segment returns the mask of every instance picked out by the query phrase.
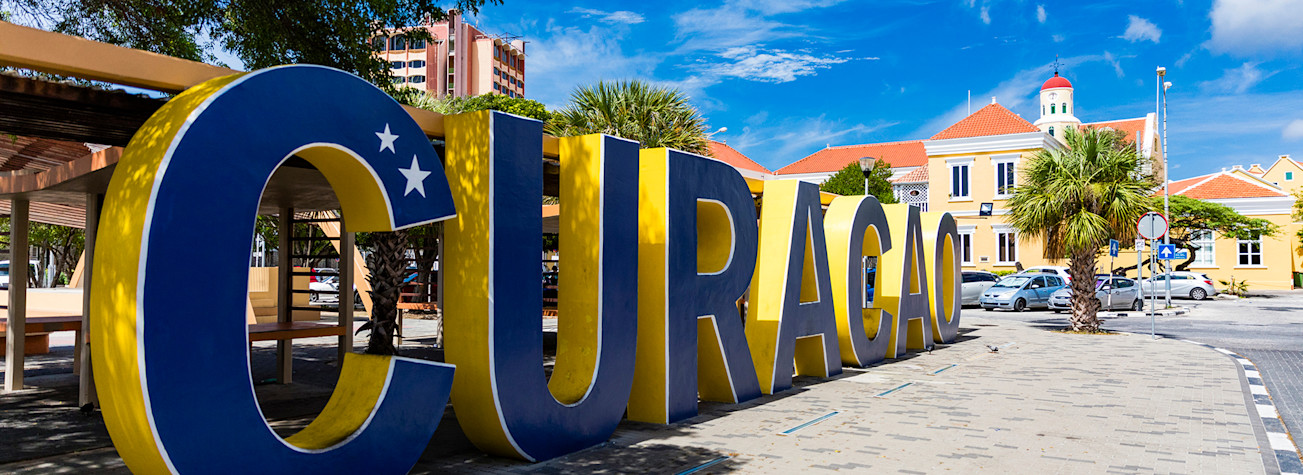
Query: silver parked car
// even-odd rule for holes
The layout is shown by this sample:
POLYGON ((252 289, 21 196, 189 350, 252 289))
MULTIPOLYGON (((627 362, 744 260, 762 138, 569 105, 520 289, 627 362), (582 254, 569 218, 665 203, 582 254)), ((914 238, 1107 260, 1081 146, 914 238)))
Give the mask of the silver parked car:
POLYGON ((1170 278, 1171 286, 1171 296, 1179 298, 1191 298, 1199 301, 1219 293, 1213 285, 1213 281, 1203 273, 1184 271, 1178 271, 1167 274, 1161 274, 1152 279, 1146 279, 1141 282, 1142 293, 1147 296, 1152 292, 1157 292, 1160 296, 1166 293, 1166 283, 1170 278))
MULTIPOLYGON (((1121 309, 1140 310, 1142 303, 1138 285, 1134 280, 1125 277, 1104 275, 1097 275, 1095 286, 1096 291, 1095 295, 1103 310, 1121 309)), ((1071 300, 1072 292, 1070 287, 1065 287, 1051 294, 1049 308, 1056 313, 1071 309, 1071 300)))
POLYGON ((1021 311, 1031 307, 1048 308, 1049 297, 1052 293, 1064 287, 1065 283, 1064 279, 1054 275, 1011 275, 1002 279, 982 294, 979 302, 985 310, 991 310, 995 308, 1002 308, 1021 311))
POLYGON ((979 305, 981 294, 994 285, 1000 279, 997 275, 993 273, 985 271, 962 271, 962 292, 961 305, 979 305))

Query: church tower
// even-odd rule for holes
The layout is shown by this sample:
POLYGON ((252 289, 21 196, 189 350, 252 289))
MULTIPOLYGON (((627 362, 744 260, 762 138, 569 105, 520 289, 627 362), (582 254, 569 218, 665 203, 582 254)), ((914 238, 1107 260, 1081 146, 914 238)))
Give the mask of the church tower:
POLYGON ((1073 87, 1068 79, 1061 77, 1056 70, 1054 75, 1043 84, 1040 93, 1041 117, 1033 124, 1043 131, 1061 140, 1067 127, 1079 128, 1082 122, 1074 115, 1075 109, 1073 87))

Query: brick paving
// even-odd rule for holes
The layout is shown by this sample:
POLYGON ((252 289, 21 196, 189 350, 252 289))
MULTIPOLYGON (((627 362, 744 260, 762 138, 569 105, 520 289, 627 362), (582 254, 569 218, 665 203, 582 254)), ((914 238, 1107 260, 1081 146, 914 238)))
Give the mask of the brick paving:
MULTIPOLYGON (((1263 461, 1242 390, 1238 366, 1232 359, 1201 346, 1138 335, 1087 336, 1048 332, 1023 323, 966 317, 960 342, 862 370, 850 370, 834 379, 796 378, 794 389, 740 405, 704 404, 699 417, 668 426, 627 422, 603 445, 547 462, 530 464, 483 455, 466 441, 450 410, 414 473, 550 473, 599 471, 614 473, 675 473, 716 462, 701 472, 883 471, 901 473, 965 472, 1170 473, 1264 473, 1263 461), (833 412, 821 422, 791 430, 833 412)), ((0 472, 124 471, 111 447, 1 465, 0 472)), ((325 345, 296 352, 296 384, 280 391, 317 384, 312 361, 334 350, 325 345)), ((284 434, 306 423, 308 417, 290 416, 275 422, 284 434)), ((0 397, 0 412, 11 401, 0 397)))

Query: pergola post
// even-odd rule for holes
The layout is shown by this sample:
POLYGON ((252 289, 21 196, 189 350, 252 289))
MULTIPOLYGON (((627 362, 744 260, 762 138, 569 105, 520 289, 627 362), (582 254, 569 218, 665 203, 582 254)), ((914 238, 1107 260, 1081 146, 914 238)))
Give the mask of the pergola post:
POLYGON ((86 205, 83 260, 83 280, 81 286, 83 292, 81 329, 79 341, 75 342, 77 349, 75 356, 79 370, 79 406, 90 404, 99 405, 93 378, 89 337, 92 321, 90 317, 91 286, 96 240, 103 195, 91 192, 87 197, 86 205))
MULTIPOLYGON (((277 321, 281 323, 292 322, 293 309, 292 274, 293 269, 292 260, 293 208, 283 206, 280 210, 278 232, 279 242, 278 249, 277 310, 277 321)), ((277 340, 277 377, 280 384, 292 384, 292 341, 287 339, 277 340)))
POLYGON ((16 198, 11 201, 10 262, 6 342, 5 392, 20 391, 24 386, 24 367, 26 300, 26 294, 28 274, 29 203, 26 199, 16 198))
POLYGON ((345 354, 352 352, 353 334, 354 300, 354 261, 355 233, 347 231, 341 212, 340 227, 340 265, 338 287, 338 324, 345 329, 339 340, 337 360, 338 364, 342 365, 345 354))

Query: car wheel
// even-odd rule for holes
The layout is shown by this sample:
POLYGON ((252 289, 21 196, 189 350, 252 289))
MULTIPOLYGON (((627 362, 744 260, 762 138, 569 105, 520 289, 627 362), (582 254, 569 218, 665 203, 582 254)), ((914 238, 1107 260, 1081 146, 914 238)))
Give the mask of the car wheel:
POLYGON ((1207 292, 1201 288, 1193 288, 1190 293, 1190 297, 1195 300, 1204 300, 1207 296, 1207 292))
POLYGON ((1020 298, 1015 301, 1013 307, 1013 311, 1017 312, 1021 312, 1027 309, 1027 305, 1025 299, 1020 298))
POLYGON ((1138 311, 1142 310, 1143 306, 1143 304, 1141 300, 1140 299, 1136 299, 1131 306, 1131 310, 1134 311, 1138 311))
POLYGON ((983 307, 983 310, 986 311, 993 311, 993 308, 987 307, 983 307))
POLYGON ((1054 314, 1060 314, 1061 312, 1061 310, 1055 309, 1053 310, 1052 310, 1054 314))

